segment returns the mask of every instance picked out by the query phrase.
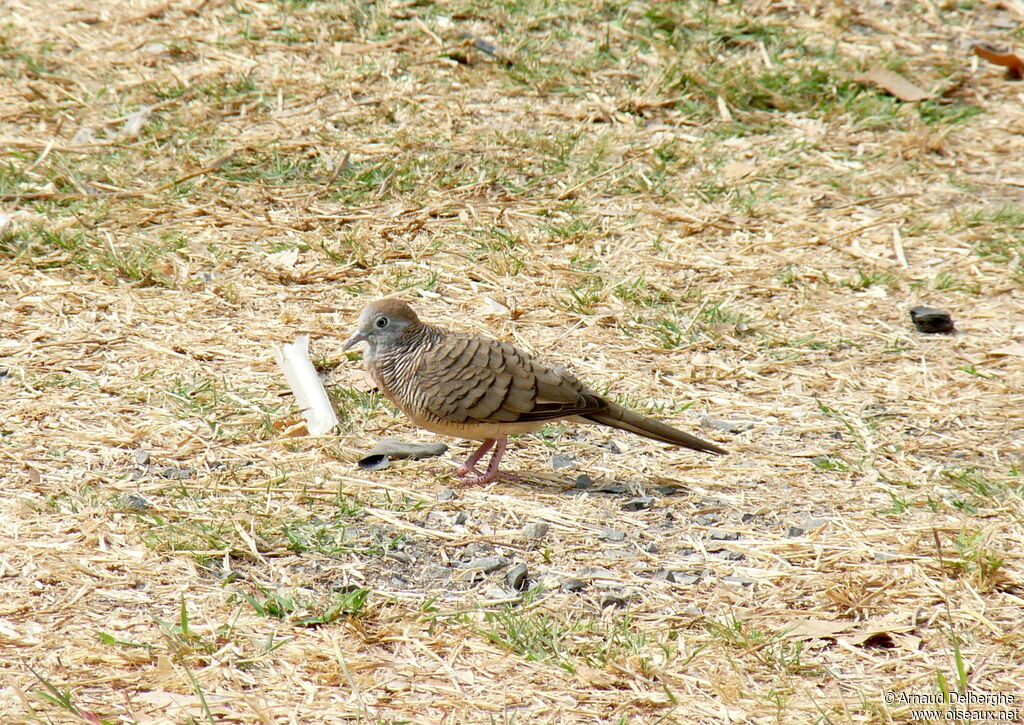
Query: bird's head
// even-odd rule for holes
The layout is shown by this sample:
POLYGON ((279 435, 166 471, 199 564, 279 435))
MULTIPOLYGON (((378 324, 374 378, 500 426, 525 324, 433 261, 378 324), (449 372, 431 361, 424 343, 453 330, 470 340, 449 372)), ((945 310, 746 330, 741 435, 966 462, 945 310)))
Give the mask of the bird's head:
POLYGON ((417 315, 405 301, 393 298, 384 298, 368 304, 360 313, 357 331, 345 343, 341 350, 345 351, 360 342, 367 342, 371 351, 396 343, 408 329, 420 324, 417 315))

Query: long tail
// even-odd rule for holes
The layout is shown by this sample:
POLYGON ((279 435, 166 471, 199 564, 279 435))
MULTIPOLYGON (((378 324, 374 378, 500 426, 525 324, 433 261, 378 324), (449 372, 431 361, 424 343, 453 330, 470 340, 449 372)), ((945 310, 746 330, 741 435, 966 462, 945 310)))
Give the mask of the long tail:
POLYGON ((607 411, 584 415, 583 418, 602 424, 672 445, 680 445, 694 450, 718 454, 727 454, 726 450, 714 444, 660 422, 634 412, 609 401, 607 411))

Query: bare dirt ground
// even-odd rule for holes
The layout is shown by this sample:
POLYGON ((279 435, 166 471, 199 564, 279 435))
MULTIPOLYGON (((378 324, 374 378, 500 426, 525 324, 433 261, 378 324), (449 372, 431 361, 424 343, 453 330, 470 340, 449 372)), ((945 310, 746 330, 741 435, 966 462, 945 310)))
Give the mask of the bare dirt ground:
MULTIPOLYGON (((969 53, 973 42, 1020 49, 1024 11, 1018 2, 441 2, 104 2, 11 0, 0 7, 0 302, 0 721, 7 723, 517 723, 926 722, 908 701, 953 691, 1004 700, 971 705, 1006 717, 1024 708, 1024 102, 1024 85, 969 53), (458 489, 448 462, 403 462, 373 473, 354 462, 382 436, 430 441, 373 393, 341 344, 365 302, 397 291, 430 321, 500 337, 569 367, 617 400, 721 443, 732 455, 714 459, 602 429, 555 426, 514 441, 506 462, 521 480, 458 489), (306 332, 343 421, 336 435, 308 437, 272 351, 306 332), (855 78, 877 63, 899 72, 929 96, 907 103, 855 78), (950 311, 959 332, 928 336, 912 329, 907 310, 922 303, 950 311)), ((456 459, 472 445, 449 440, 456 459)))

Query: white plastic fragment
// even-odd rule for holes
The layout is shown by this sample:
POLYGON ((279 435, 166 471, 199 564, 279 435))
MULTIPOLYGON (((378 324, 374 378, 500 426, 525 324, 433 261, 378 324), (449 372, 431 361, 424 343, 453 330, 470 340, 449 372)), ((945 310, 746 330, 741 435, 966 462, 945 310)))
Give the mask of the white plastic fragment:
POLYGON ((324 435, 338 424, 338 420, 324 387, 308 355, 309 335, 300 335, 294 343, 288 343, 275 350, 275 357, 286 378, 306 421, 308 433, 314 436, 324 435))

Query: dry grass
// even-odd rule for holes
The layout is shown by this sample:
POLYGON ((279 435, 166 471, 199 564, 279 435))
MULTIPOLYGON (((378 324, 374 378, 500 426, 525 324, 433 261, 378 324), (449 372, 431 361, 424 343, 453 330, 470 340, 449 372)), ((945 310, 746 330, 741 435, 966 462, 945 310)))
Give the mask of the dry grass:
POLYGON ((927 695, 945 688, 1023 695, 1024 399, 1024 118, 1020 86, 966 54, 969 41, 1003 45, 1022 40, 1021 20, 992 2, 804 3, 480 2, 345 4, 310 2, 94 3, 16 0, 0 13, 0 198, 14 225, 0 240, 0 463, 5 495, 0 517, 0 710, 2 722, 502 723, 909 722, 909 707, 883 703, 886 689, 927 695), (448 477, 411 462, 371 475, 354 468, 359 453, 384 434, 425 437, 366 389, 355 359, 340 355, 340 340, 367 299, 402 290, 429 320, 497 335, 566 364, 628 403, 697 431, 705 417, 733 421, 738 432, 702 429, 734 452, 719 461, 597 429, 552 428, 521 440, 507 459, 524 480, 447 494, 448 477), (309 331, 344 420, 339 437, 294 437, 296 414, 271 348, 309 331), (880 61, 938 94, 909 106, 849 80, 880 61), (961 333, 923 337, 908 326, 907 309, 922 302, 952 311, 961 333), (481 572, 481 556, 526 563, 529 589, 519 601, 503 580, 509 567, 481 572), (551 471, 553 452, 574 456, 574 467, 551 471), (541 540, 522 538, 523 525, 548 523, 541 540), (497 45, 496 58, 466 36, 497 45))

